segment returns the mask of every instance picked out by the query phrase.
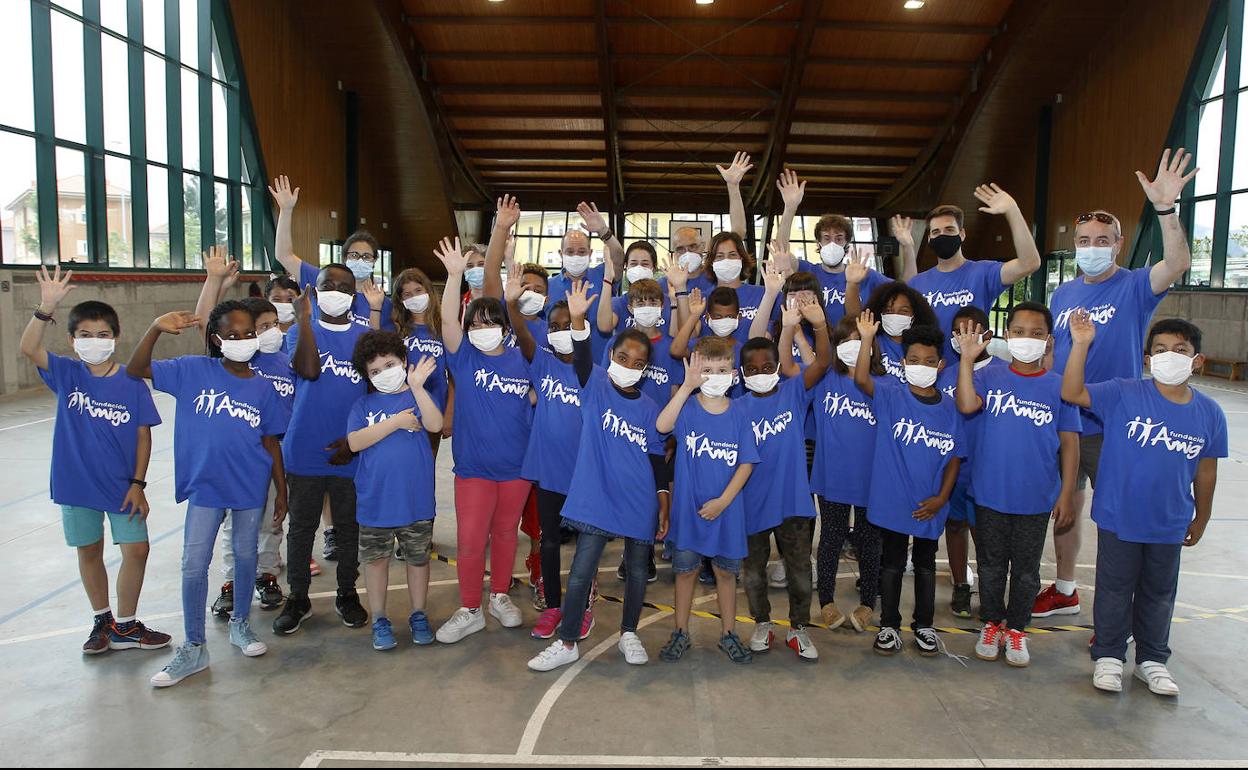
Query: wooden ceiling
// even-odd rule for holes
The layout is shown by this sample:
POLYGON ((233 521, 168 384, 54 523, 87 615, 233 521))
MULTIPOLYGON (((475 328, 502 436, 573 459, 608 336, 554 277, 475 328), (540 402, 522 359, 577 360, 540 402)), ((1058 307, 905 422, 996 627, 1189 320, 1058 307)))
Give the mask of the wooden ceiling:
POLYGON ((723 0, 707 6, 688 0, 403 0, 394 20, 430 115, 456 208, 488 208, 500 193, 517 193, 528 207, 567 208, 589 197, 620 211, 659 208, 720 211, 725 206, 723 184, 715 168, 739 150, 750 152, 756 169, 742 183, 748 206, 755 210, 779 206, 773 181, 782 168, 792 168, 808 180, 807 201, 848 213, 877 211, 932 156, 987 62, 989 46, 1011 11, 1011 0, 929 0, 921 10, 903 10, 903 0, 723 0))

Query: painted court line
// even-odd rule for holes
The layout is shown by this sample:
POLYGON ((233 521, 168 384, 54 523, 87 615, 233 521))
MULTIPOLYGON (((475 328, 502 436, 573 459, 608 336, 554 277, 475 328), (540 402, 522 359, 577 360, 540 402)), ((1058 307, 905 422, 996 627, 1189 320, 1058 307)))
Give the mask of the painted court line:
POLYGON ((35 425, 52 421, 56 418, 53 417, 50 417, 12 426, 0 427, 0 432, 18 429, 35 425))

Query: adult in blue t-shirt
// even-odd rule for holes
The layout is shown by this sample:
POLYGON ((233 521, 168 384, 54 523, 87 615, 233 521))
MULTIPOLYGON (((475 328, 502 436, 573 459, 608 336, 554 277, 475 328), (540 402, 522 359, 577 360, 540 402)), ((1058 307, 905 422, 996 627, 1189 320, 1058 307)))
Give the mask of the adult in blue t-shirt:
MULTIPOLYGON (((547 299, 547 307, 566 299, 574 280, 587 281, 591 287, 589 296, 596 297, 590 311, 590 318, 595 320, 599 301, 609 300, 614 292, 614 285, 604 285, 604 264, 589 268, 589 262, 592 251, 590 237, 580 230, 570 230, 562 237, 560 251, 562 259, 561 272, 550 278, 547 299)), ((623 275, 624 250, 617 237, 608 226, 605 218, 597 209, 596 205, 582 202, 576 207, 586 227, 602 241, 606 252, 604 258, 612 262, 614 275, 623 275)), ((601 355, 609 340, 609 336, 593 330, 591 338, 595 361, 601 355)))

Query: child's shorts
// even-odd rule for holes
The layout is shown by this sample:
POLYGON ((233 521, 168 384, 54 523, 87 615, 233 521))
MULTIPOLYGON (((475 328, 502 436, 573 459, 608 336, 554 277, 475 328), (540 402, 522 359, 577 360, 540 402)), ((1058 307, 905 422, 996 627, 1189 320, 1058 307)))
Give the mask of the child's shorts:
POLYGON ((138 514, 131 520, 128 513, 108 512, 77 506, 66 506, 61 506, 63 530, 67 546, 76 548, 89 546, 101 541, 104 536, 104 519, 107 515, 114 544, 124 544, 148 542, 148 532, 145 521, 138 514))
MULTIPOLYGON (((675 574, 685 574, 699 570, 705 557, 695 551, 678 549, 673 552, 672 569, 675 574)), ((742 560, 718 556, 710 557, 714 567, 735 575, 739 573, 742 560)))
POLYGON ((948 521, 966 522, 972 527, 976 527, 975 502, 969 494, 969 484, 956 484, 950 497, 948 521))
POLYGON ((430 561, 433 520, 422 520, 399 528, 377 528, 360 525, 359 530, 359 562, 365 564, 392 557, 396 541, 402 548, 404 561, 411 566, 425 566, 430 561))

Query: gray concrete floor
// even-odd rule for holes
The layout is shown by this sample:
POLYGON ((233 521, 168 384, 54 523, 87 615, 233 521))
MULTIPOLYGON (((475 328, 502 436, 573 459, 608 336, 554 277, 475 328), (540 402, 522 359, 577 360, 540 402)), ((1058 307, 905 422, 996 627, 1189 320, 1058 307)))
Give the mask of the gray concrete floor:
MULTIPOLYGON (((229 645, 223 622, 208 621, 212 668, 170 690, 154 691, 146 682, 170 653, 126 651, 86 659, 79 652, 90 617, 72 553, 63 543, 57 508, 46 498, 52 427, 52 396, 39 391, 0 401, 0 586, 0 688, 8 694, 0 719, 0 756, 10 765, 116 765, 327 766, 455 764, 510 765, 744 764, 932 763, 980 766, 1036 760, 1064 764, 1142 760, 1243 762, 1248 755, 1248 668, 1243 665, 1248 618, 1248 513, 1248 387, 1207 379, 1199 385, 1222 404, 1230 423, 1231 459, 1222 462, 1214 518, 1202 543, 1184 556, 1171 666, 1184 691, 1179 700, 1161 700, 1131 679, 1119 697, 1092 689, 1085 629, 1032 635, 1032 668, 906 655, 886 660, 872 654, 868 635, 811 630, 822 657, 816 665, 802 664, 783 646, 745 667, 732 666, 714 647, 718 622, 694 619, 695 650, 678 664, 660 662, 656 654, 673 625, 666 613, 647 609, 640 634, 653 659, 646 668, 627 667, 614 648, 619 604, 599 602, 597 628, 580 649, 589 663, 542 676, 528 671, 524 663, 543 646, 522 629, 504 630, 489 619, 487 631, 455 645, 372 652, 367 629, 347 630, 332 612, 333 573, 314 579, 315 615, 295 637, 276 639, 268 628, 274 614, 256 610, 254 623, 271 646, 267 656, 245 660, 229 645)), ((181 640, 179 569, 182 509, 172 503, 172 431, 169 423, 155 430, 149 492, 153 547, 140 617, 181 640)), ((439 462, 440 508, 434 543, 452 556, 455 548, 448 446, 439 462)), ((434 565, 429 615, 439 624, 459 605, 453 568, 439 562, 434 565)), ((1087 520, 1079 576, 1086 612, 1051 624, 1089 624, 1095 531, 1087 520)), ((602 592, 623 595, 614 575, 618 545, 603 559, 602 592)), ((972 628, 948 614, 949 581, 941 580, 937 625, 972 628)), ((671 575, 665 568, 646 598, 661 605, 672 602, 671 575)), ((943 636, 951 651, 971 655, 974 637, 950 632, 943 636)), ((406 595, 390 592, 391 617, 406 616, 406 595)), ((844 562, 841 594, 851 597, 854 564, 844 562)), ((537 617, 523 588, 515 594, 529 624, 537 617)), ((785 593, 773 589, 773 615, 784 618, 785 593)), ((714 592, 699 588, 699 609, 714 609, 714 592)), ((172 401, 157 393, 161 413, 171 420, 172 401)), ((1052 578, 1051 546, 1043 575, 1052 578)))

